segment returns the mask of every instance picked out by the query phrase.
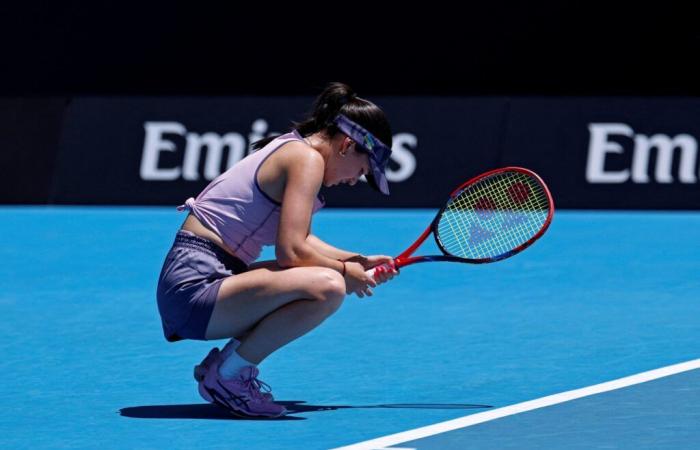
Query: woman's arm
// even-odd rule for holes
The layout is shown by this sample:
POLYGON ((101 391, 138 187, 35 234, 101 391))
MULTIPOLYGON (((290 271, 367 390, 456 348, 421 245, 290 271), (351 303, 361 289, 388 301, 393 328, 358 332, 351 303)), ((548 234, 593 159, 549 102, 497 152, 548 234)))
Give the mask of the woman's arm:
MULTIPOLYGON (((285 153, 286 158, 282 160, 285 184, 275 249, 276 262, 282 268, 319 266, 333 269, 344 275, 347 294, 354 292, 360 296, 371 295, 371 287, 376 286, 378 282, 385 281, 385 277, 377 279, 367 275, 365 271, 368 267, 359 261, 343 262, 325 255, 306 240, 309 234, 314 201, 322 184, 325 168, 325 162, 320 154, 315 151, 302 147, 290 147, 285 153)), ((384 261, 388 262, 392 259, 387 257, 367 262, 375 265, 384 261)))
MULTIPOLYGON (((361 254, 349 252, 332 246, 313 235, 309 234, 306 239, 307 243, 317 250, 320 253, 331 258, 349 262, 355 262, 361 264, 365 270, 386 264, 393 267, 394 262, 392 257, 384 255, 377 255, 365 256, 361 254)), ((391 279, 394 275, 398 273, 395 269, 387 272, 378 274, 375 279, 378 283, 382 283, 391 279)))
POLYGON ((361 256, 356 253, 354 253, 337 248, 323 241, 317 237, 311 234, 306 237, 306 243, 313 247, 316 251, 330 258, 344 260, 349 260, 354 257, 361 256))
POLYGON ((319 252, 311 245, 306 240, 310 226, 313 204, 323 180, 325 162, 320 154, 303 146, 290 146, 284 155, 286 157, 281 160, 282 168, 285 175, 285 185, 280 216, 275 253, 277 262, 281 268, 308 266, 319 266, 332 268, 342 273, 346 270, 344 264, 319 252))

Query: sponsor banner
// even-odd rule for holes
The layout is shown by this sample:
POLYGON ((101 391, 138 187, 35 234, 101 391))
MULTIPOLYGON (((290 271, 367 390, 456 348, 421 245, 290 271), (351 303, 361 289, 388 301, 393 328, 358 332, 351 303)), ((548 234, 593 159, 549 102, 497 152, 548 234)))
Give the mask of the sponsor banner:
POLYGON ((502 157, 503 164, 526 166, 541 174, 550 186, 557 205, 566 208, 605 209, 700 209, 700 195, 698 147, 700 136, 700 99, 626 98, 558 98, 554 99, 520 98, 510 101, 508 123, 502 157))
MULTIPOLYGON (((301 121, 314 99, 302 97, 282 98, 244 98, 87 98, 74 100, 68 111, 62 140, 53 200, 59 203, 84 204, 148 204, 177 205, 198 194, 214 178, 248 154, 249 144, 267 135, 287 132, 292 120, 301 121)), ((384 109, 391 121, 393 140, 393 151, 387 175, 392 193, 388 198, 361 183, 353 187, 345 186, 322 189, 328 206, 379 207, 432 207, 444 202, 451 189, 468 177, 497 165, 506 102, 502 99, 476 99, 404 98, 373 98, 384 109)))
MULTIPOLYGON (((539 173, 549 185, 559 208, 638 209, 695 209, 700 207, 698 144, 700 137, 700 99, 570 98, 521 98, 377 97, 372 99, 385 110, 392 126, 394 145, 388 175, 392 195, 387 198, 363 184, 322 189, 329 207, 440 207, 454 186, 486 170, 507 165, 525 166, 539 173)), ((262 137, 287 132, 292 120, 300 121, 313 102, 312 97, 144 98, 76 98, 67 109, 51 199, 54 203, 93 204, 177 205, 198 194, 210 181, 248 154, 249 144, 262 137)))

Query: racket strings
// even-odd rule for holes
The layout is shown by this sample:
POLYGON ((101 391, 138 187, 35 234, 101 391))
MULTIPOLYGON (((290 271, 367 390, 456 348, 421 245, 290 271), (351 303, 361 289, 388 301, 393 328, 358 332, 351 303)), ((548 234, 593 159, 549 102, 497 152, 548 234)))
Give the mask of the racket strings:
MULTIPOLYGON (((472 223, 464 223, 464 215, 455 215, 461 231, 470 230, 469 244, 477 247, 478 252, 488 257, 492 257, 505 252, 520 245, 540 229, 539 224, 533 230, 527 229, 525 225, 534 223, 523 211, 542 210, 534 204, 535 195, 529 195, 532 191, 532 185, 521 178, 529 178, 517 172, 484 179, 480 186, 475 185, 457 197, 455 204, 459 211, 463 212, 473 208, 475 214, 471 214, 472 223), (490 227, 473 223, 474 216, 483 223, 493 225, 490 227), (512 196, 512 187, 517 186, 515 193, 517 197, 512 196), (483 203, 483 199, 488 199, 487 205, 479 205, 479 202, 483 203), (521 180, 513 179, 513 174, 521 180), (503 233, 504 228, 509 232, 503 233), (523 241, 522 236, 526 236, 523 241), (476 237, 474 234, 477 229, 476 237), (493 217, 498 215, 502 217, 493 217)), ((461 243, 460 248, 464 249, 465 245, 461 243)), ((537 190, 540 185, 535 184, 537 190)))
MULTIPOLYGON (((536 225, 531 228, 524 225, 524 219, 529 219, 529 216, 519 216, 512 211, 509 213, 507 227, 514 228, 514 232, 502 235, 501 238, 506 239, 505 245, 511 249, 517 247, 528 240, 537 233, 546 219, 547 205, 547 198, 539 183, 534 183, 534 189, 539 189, 540 198, 529 194, 532 192, 533 186, 529 184, 525 184, 521 181, 516 181, 510 186, 526 186, 527 190, 521 195, 517 197, 518 201, 514 200, 509 187, 504 191, 509 193, 504 197, 503 192, 503 184, 508 182, 503 178, 498 179, 500 185, 495 187, 494 191, 499 193, 499 205, 509 201, 513 203, 525 203, 522 208, 529 213, 540 211, 545 211, 541 222, 535 221, 529 223, 536 225), (546 203, 539 206, 534 204, 537 197, 546 203)), ((533 181, 530 177, 516 171, 520 178, 525 178, 529 181, 533 181)), ((495 252, 501 250, 494 247, 495 252)))
POLYGON ((439 220, 437 229, 438 239, 448 253, 464 258, 471 259, 493 258, 507 253, 525 243, 537 234, 545 223, 549 213, 550 203, 545 190, 536 178, 521 172, 511 171, 496 174, 485 178, 468 187, 450 200, 439 220))
MULTIPOLYGON (((531 211, 538 208, 534 201, 537 197, 529 194, 533 188, 521 181, 510 180, 502 175, 486 179, 457 196, 450 208, 451 213, 448 218, 453 238, 463 253, 466 247, 464 237, 469 233, 467 242, 478 250, 487 257, 492 257, 503 252, 502 246, 505 245, 505 251, 522 243, 516 237, 524 233, 530 235, 524 224, 531 223, 530 218, 519 213, 523 211, 531 211), (508 194, 508 189, 517 186, 521 195, 514 197, 508 194), (493 224, 501 223, 501 230, 493 230, 493 224), (475 219, 486 224, 492 224, 491 228, 476 223, 475 219), (494 233, 499 233, 500 240, 493 239, 494 233), (507 233, 502 233, 504 227, 511 230, 507 233), (495 215, 502 215, 500 222, 495 215), (462 238, 458 239, 457 233, 461 234, 462 238), (465 215, 469 211, 469 218, 465 215)), ((450 243, 450 239, 445 239, 446 243, 450 243)), ((539 227, 532 232, 536 233, 539 227)))

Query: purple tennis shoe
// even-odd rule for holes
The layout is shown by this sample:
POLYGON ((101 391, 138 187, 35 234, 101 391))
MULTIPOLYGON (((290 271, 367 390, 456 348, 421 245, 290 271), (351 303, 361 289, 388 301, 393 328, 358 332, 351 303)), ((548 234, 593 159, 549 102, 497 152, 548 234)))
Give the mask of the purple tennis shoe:
POLYGON ((202 386, 214 403, 224 407, 236 415, 246 417, 257 417, 276 418, 284 415, 288 412, 285 407, 275 404, 260 391, 260 386, 265 384, 257 379, 259 372, 255 366, 245 366, 233 379, 223 379, 218 370, 221 363, 221 358, 214 358, 211 363, 202 383, 202 386))
MULTIPOLYGON (((198 384, 198 390, 201 397, 208 402, 213 403, 214 401, 204 387, 203 382, 205 376, 211 365, 214 360, 220 360, 219 365, 223 362, 222 358, 223 354, 218 347, 213 347, 209 353, 199 364, 194 367, 194 377, 198 384)), ((269 385, 259 380, 255 380, 259 389, 264 397, 271 401, 275 401, 269 385)))

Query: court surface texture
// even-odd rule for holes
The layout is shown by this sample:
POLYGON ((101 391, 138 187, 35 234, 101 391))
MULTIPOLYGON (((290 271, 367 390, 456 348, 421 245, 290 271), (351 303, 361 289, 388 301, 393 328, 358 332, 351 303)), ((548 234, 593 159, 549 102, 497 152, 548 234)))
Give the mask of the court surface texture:
MULTIPOLYGON (((155 299, 156 283, 164 258, 185 215, 171 207, 11 207, 0 207, 1 320, 0 365, 3 374, 0 443, 1 448, 180 449, 205 448, 255 449, 408 448, 418 449, 589 448, 696 448, 700 438, 700 277, 700 213, 688 212, 558 211, 547 234, 523 253, 491 265, 431 263, 406 267, 396 279, 376 289, 373 298, 348 297, 338 312, 315 330, 275 353, 261 364, 261 379, 271 385, 276 398, 292 412, 281 420, 241 420, 199 398, 191 370, 214 345, 222 346, 226 340, 165 342, 155 299)), ((412 243, 434 216, 433 210, 325 210, 314 216, 313 233, 339 247, 367 254, 396 254, 412 243)), ((435 253, 434 242, 428 242, 418 253, 435 253)), ((274 256, 268 247, 262 256, 274 256)))

